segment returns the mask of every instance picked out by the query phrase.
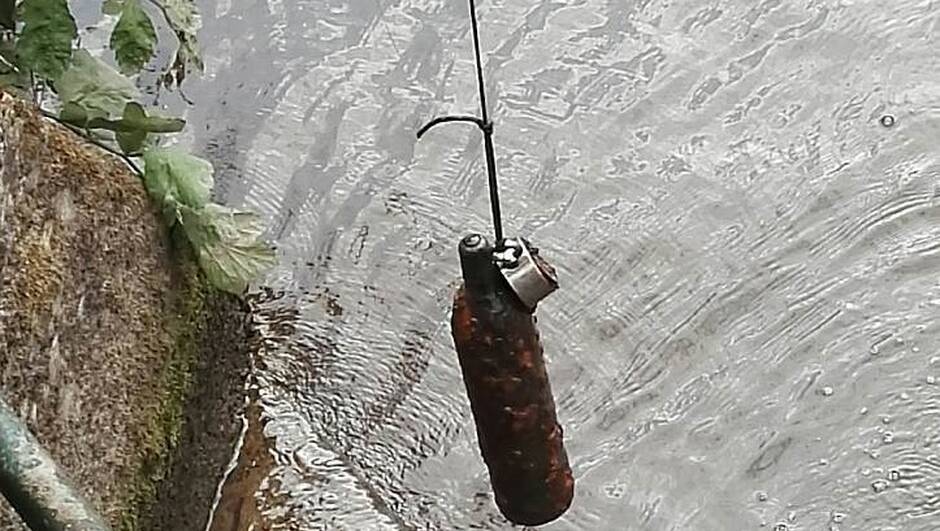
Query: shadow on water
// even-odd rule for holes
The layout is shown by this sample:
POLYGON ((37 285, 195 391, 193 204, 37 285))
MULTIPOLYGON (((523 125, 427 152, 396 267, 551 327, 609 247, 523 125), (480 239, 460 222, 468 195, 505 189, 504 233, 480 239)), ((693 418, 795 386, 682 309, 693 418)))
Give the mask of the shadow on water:
MULTIPOLYGON (((662 0, 583 0, 575 2, 508 0, 479 6, 507 232, 530 236, 558 268, 563 288, 542 305, 540 324, 578 489, 571 511, 545 529, 932 529, 940 515, 940 389, 939 268, 940 86, 940 3, 923 0, 864 2, 840 0, 666 2, 662 0)), ((477 109, 465 3, 436 0, 203 1, 207 74, 188 83, 195 148, 208 154, 219 171, 218 198, 261 210, 280 249, 281 265, 265 282, 281 296, 260 298, 257 320, 264 336, 258 358, 257 430, 245 440, 260 468, 242 483, 251 515, 232 529, 249 529, 252 519, 280 529, 509 529, 491 501, 449 333, 450 298, 458 275, 455 243, 464 233, 489 226, 483 155, 476 130, 444 127, 417 145, 413 133, 430 116, 477 109)), ((222 503, 219 519, 243 513, 222 503)))

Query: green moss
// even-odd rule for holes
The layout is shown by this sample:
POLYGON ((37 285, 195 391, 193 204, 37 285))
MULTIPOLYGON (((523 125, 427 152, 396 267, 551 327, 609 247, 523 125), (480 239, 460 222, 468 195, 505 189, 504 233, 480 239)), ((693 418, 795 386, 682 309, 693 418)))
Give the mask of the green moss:
POLYGON ((168 475, 172 467, 174 452, 179 444, 184 422, 184 408, 190 393, 194 369, 203 344, 208 322, 207 302, 213 291, 196 264, 186 242, 177 232, 171 236, 174 257, 177 292, 172 295, 165 328, 174 343, 162 369, 158 385, 162 394, 139 446, 139 468, 126 493, 125 508, 118 528, 123 531, 137 531, 146 527, 146 518, 156 498, 159 485, 168 475))
MULTIPOLYGON (((8 209, 0 258, 6 264, 0 284, 1 325, 6 356, 0 356, 5 396, 12 404, 33 404, 38 412, 30 428, 115 529, 142 531, 185 528, 203 518, 215 495, 214 475, 231 459, 231 442, 241 431, 236 412, 250 361, 247 318, 248 310, 238 298, 212 288, 201 273, 185 237, 166 228, 141 183, 120 161, 103 153, 68 130, 42 120, 31 102, 18 100, 0 89, 0 151, 6 178, 4 194, 17 198, 8 209), (73 382, 95 382, 80 406, 62 414, 62 398, 73 382), (62 340, 62 350, 48 348, 55 337, 62 340), (193 478, 186 473, 194 463, 200 467, 193 478), (75 318, 75 308, 83 308, 88 316, 75 318), (89 455, 106 457, 106 461, 88 460, 89 455)), ((0 506, 0 528, 6 529, 16 516, 0 506)))

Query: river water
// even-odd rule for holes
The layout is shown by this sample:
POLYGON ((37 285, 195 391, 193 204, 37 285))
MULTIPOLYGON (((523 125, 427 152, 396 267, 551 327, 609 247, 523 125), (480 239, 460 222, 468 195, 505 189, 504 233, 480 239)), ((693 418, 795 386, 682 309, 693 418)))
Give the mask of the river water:
MULTIPOLYGON (((940 2, 929 0, 577 0, 502 0, 478 6, 507 231, 531 238, 558 270, 562 287, 539 308, 539 323, 577 487, 571 510, 544 530, 934 530, 940 527, 940 57, 940 2)), ((276 460, 264 487, 265 514, 277 530, 456 530, 513 528, 494 508, 449 330, 450 299, 459 278, 456 244, 469 231, 491 232, 484 161, 478 130, 460 125, 441 127, 417 143, 414 131, 436 114, 478 112, 467 6, 464 0, 203 0, 205 73, 186 82, 192 146, 217 166, 217 200, 261 211, 281 257, 257 301, 263 344, 257 367, 262 413, 276 460)))

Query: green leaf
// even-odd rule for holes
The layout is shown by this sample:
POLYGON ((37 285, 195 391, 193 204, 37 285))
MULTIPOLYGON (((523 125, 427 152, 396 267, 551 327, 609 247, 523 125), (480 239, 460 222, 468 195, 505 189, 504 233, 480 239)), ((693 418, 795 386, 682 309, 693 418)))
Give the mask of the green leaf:
POLYGON ((0 0, 0 27, 2 27, 11 30, 15 30, 15 22, 16 0, 0 0))
POLYGON ((116 132, 173 133, 181 131, 185 125, 185 121, 181 119, 156 116, 148 116, 142 106, 135 102, 128 102, 121 118, 117 120, 108 119, 101 111, 89 110, 74 102, 67 102, 60 112, 60 119, 78 127, 90 129, 104 129, 116 132))
POLYGON ((127 104, 121 121, 115 125, 116 139, 124 152, 128 154, 138 154, 143 148, 149 132, 160 133, 178 132, 184 127, 185 121, 181 119, 152 116, 148 116, 142 106, 133 102, 127 104))
POLYGON ((140 130, 128 132, 115 132, 115 139, 122 152, 129 156, 139 156, 143 150, 148 136, 146 132, 140 130))
POLYGON ((122 72, 128 75, 137 73, 153 56, 157 38, 154 27, 148 15, 142 8, 138 0, 128 0, 124 3, 121 16, 112 33, 110 40, 110 46, 114 51, 116 59, 121 68, 122 72))
POLYGON ((124 7, 124 0, 105 0, 102 6, 102 12, 107 15, 111 15, 113 16, 121 14, 124 7))
POLYGON ((103 111, 97 110, 88 110, 79 104, 72 102, 68 102, 61 106, 59 113, 59 119, 67 123, 83 129, 91 129, 93 124, 101 120, 106 120, 106 115, 103 111))
POLYGON ((172 147, 147 150, 143 155, 144 165, 144 181, 149 194, 159 204, 173 203, 177 205, 200 209, 208 203, 213 182, 213 169, 211 163, 203 159, 193 156, 178 148, 172 147))
POLYGON ((97 111, 106 118, 118 117, 122 114, 127 103, 138 99, 140 93, 133 83, 106 63, 94 57, 87 50, 80 49, 75 52, 72 64, 54 85, 63 103, 77 103, 88 111, 97 111))
POLYGON ((125 108, 121 123, 141 126, 127 131, 123 130, 117 131, 115 136, 118 143, 122 150, 127 154, 135 154, 140 152, 147 137, 148 130, 146 129, 147 117, 145 111, 138 103, 130 102, 125 108))
POLYGON ((103 112, 95 110, 90 111, 79 104, 72 102, 63 104, 59 114, 60 120, 83 129, 103 129, 113 131, 116 139, 123 151, 128 154, 138 154, 142 149, 149 133, 171 133, 181 131, 185 125, 185 121, 181 119, 156 116, 148 116, 142 106, 135 102, 128 103, 121 118, 117 120, 108 119, 103 112))
POLYGON ((72 55, 72 42, 77 36, 77 29, 66 0, 23 0, 21 7, 21 18, 24 25, 16 44, 18 63, 22 66, 47 79, 56 80, 65 70, 72 55))
POLYGON ((196 33, 200 30, 202 26, 201 17, 193 0, 157 0, 163 8, 167 18, 167 21, 173 31, 186 33, 195 37, 196 33))
POLYGON ((88 114, 85 108, 78 104, 69 101, 62 106, 59 112, 59 119, 67 123, 81 128, 85 128, 89 120, 88 114))
POLYGON ((116 132, 114 137, 124 153, 132 156, 140 153, 144 146, 147 136, 147 132, 142 130, 134 130, 136 131, 122 132, 116 132))
POLYGON ((252 212, 231 209, 214 204, 209 204, 202 210, 182 208, 182 226, 196 253, 199 264, 208 279, 216 288, 236 294, 241 294, 247 289, 250 282, 276 263, 275 250, 260 240, 263 228, 260 218, 252 212))
POLYGON ((191 67, 201 72, 204 68, 204 64, 200 56, 197 35, 202 25, 200 16, 197 8, 192 0, 157 0, 163 8, 167 22, 178 38, 179 44, 173 59, 164 77, 164 83, 169 85, 174 82, 178 85, 182 82, 191 67))
POLYGON ((158 116, 148 115, 142 106, 135 102, 130 102, 126 106, 121 120, 116 122, 112 121, 107 128, 116 131, 133 132, 131 131, 139 130, 151 133, 173 133, 181 131, 185 125, 185 120, 177 118, 170 118, 158 116))

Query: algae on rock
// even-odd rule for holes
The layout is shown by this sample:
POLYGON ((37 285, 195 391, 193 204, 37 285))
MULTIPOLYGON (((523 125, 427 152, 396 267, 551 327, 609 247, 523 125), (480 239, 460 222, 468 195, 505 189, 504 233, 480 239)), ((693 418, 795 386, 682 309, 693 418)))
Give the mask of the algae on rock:
MULTIPOLYGON (((140 180, 120 162, 59 125, 43 120, 32 105, 0 90, 0 349, 0 391, 87 497, 116 529, 161 528, 148 520, 156 500, 194 428, 184 420, 193 416, 189 400, 194 382, 213 377, 205 359, 232 367, 216 391, 229 394, 240 389, 248 366, 246 310, 236 299, 207 287, 186 246, 165 228, 161 217, 151 204, 140 180), (212 329, 221 312, 240 326, 212 329)), ((221 475, 226 456, 201 456, 205 475, 221 475)), ((6 505, 0 507, 0 529, 23 529, 6 505)), ((241 396, 216 397, 213 406, 230 416, 241 396)), ((211 493, 195 494, 191 503, 211 503, 211 493)), ((234 437, 237 427, 219 432, 219 437, 234 437)), ((236 424, 235 418, 217 420, 218 424, 236 424)), ((193 529, 206 525, 196 520, 193 529)))

